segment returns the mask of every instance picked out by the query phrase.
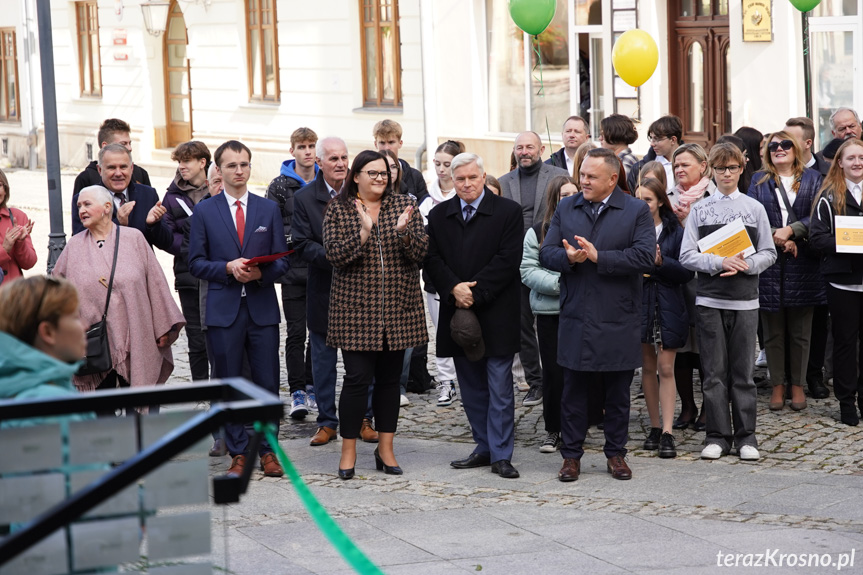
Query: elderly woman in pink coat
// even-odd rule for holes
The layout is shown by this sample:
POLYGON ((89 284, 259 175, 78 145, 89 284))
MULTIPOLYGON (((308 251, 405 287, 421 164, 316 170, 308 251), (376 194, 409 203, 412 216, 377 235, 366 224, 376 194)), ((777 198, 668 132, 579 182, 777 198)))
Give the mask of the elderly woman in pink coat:
MULTIPOLYGON (((107 319, 109 344, 114 368, 106 373, 74 377, 74 383, 80 391, 163 384, 173 371, 172 344, 185 324, 183 315, 174 300, 156 256, 139 230, 119 225, 119 247, 116 268, 107 319)), ((77 208, 85 230, 72 237, 58 260, 52 274, 68 278, 79 292, 81 321, 86 327, 100 321, 104 311, 118 227, 112 220, 114 205, 110 192, 101 186, 91 186, 82 190, 78 197, 77 208)))

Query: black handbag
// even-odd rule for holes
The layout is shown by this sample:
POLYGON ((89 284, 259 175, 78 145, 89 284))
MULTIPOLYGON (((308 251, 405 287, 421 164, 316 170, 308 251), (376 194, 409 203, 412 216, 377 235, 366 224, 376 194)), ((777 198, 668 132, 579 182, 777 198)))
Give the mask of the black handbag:
POLYGON ((91 325, 86 332, 87 345, 85 361, 78 371, 76 375, 90 375, 110 371, 113 367, 108 336, 107 316, 111 295, 118 253, 120 231, 117 225, 112 267, 104 312, 100 321, 91 325))

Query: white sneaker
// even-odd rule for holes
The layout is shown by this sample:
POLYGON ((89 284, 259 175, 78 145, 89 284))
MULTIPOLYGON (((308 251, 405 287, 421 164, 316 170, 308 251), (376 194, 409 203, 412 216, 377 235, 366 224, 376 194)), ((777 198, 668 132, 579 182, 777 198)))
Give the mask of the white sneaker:
POLYGON ((400 407, 404 407, 409 405, 410 404, 410 400, 409 399, 405 394, 401 394, 400 397, 400 407))
POLYGON ((516 383, 517 390, 522 392, 527 391, 530 389, 530 384, 528 384, 526 380, 517 380, 516 383))
POLYGON ((755 367, 762 368, 766 368, 767 366, 766 350, 762 349, 759 353, 755 362, 755 367))
POLYGON ((437 389, 438 391, 437 406, 448 406, 452 404, 457 395, 456 385, 454 381, 446 381, 438 384, 437 389))
POLYGON ((707 459, 712 460, 719 459, 723 454, 723 448, 718 444, 708 444, 702 451, 700 457, 703 459, 707 459))
POLYGON ((739 456, 741 460, 750 461, 755 461, 760 459, 760 455, 757 449, 750 445, 744 445, 739 448, 739 456))

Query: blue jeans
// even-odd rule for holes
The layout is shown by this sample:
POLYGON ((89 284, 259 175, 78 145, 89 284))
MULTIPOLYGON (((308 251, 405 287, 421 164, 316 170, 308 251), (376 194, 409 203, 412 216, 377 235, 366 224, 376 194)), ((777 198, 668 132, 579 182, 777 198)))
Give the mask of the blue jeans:
POLYGON ((309 336, 311 347, 313 382, 318 409, 317 426, 322 427, 328 427, 336 430, 338 426, 338 418, 336 409, 337 349, 330 347, 326 345, 326 335, 312 331, 310 331, 309 336))

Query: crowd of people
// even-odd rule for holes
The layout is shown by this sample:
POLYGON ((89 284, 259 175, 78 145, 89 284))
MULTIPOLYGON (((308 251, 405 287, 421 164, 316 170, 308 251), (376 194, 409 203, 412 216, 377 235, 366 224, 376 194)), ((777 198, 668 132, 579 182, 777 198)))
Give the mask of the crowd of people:
MULTIPOLYGON (((178 172, 161 199, 144 169, 133 163, 129 124, 107 119, 99 129, 100 154, 75 180, 71 238, 50 275, 20 279, 36 262, 27 215, 9 205, 9 181, 0 171, 0 303, 0 397, 30 397, 55 387, 61 393, 164 383, 173 371, 172 344, 185 327, 192 380, 241 376, 277 395, 281 373, 279 324, 286 319, 285 364, 290 395, 289 417, 300 420, 316 411, 315 447, 342 437, 338 476, 350 480, 357 466, 357 440, 376 444, 375 467, 386 474, 402 474, 394 444, 400 408, 410 403, 408 392, 435 389, 438 407, 462 402, 476 446, 467 457, 450 462, 454 469, 486 467, 505 479, 520 476, 513 462, 516 357, 526 383, 523 406, 542 405, 545 431, 538 450, 562 455, 561 482, 578 480, 588 427, 601 427, 608 472, 617 480, 633 477, 625 456, 629 434, 632 381, 638 368, 650 423, 642 445, 666 459, 676 457, 675 429, 705 431, 703 459, 716 459, 734 451, 743 460, 759 460, 753 367, 767 367, 772 390, 768 409, 803 411, 809 399, 826 399, 831 381, 843 424, 857 426, 863 406, 859 347, 863 310, 863 247, 851 240, 849 217, 863 216, 863 142, 857 112, 841 107, 829 118, 835 139, 813 154, 814 126, 809 118, 792 118, 766 135, 749 126, 724 136, 708 150, 684 140, 678 117, 660 117, 647 128, 650 150, 641 160, 630 151, 639 131, 632 119, 617 113, 602 119, 595 143, 587 119, 573 115, 562 124, 562 147, 543 160, 546 150, 536 132, 522 132, 514 139, 510 171, 496 178, 485 171, 483 158, 450 139, 434 149, 431 182, 399 156, 403 128, 390 119, 373 126, 373 148, 350 154, 344 140, 299 127, 291 136, 290 155, 262 197, 249 191, 253 151, 237 140, 226 141, 211 154, 205 143, 190 140, 173 150, 178 172), (84 328, 106 322, 110 369, 84 370, 84 328), (172 253, 178 308, 153 251, 172 253), (429 373, 427 311, 435 330, 434 376, 429 373), (346 370, 337 400, 338 352, 346 370), (695 372, 702 386, 703 405, 695 402, 695 372), (275 286, 281 285, 281 313, 275 286)), ((211 456, 231 456, 228 474, 239 475, 249 460, 250 430, 230 424, 214 438, 211 456)), ((284 474, 271 446, 262 441, 259 454, 265 476, 284 474)))

